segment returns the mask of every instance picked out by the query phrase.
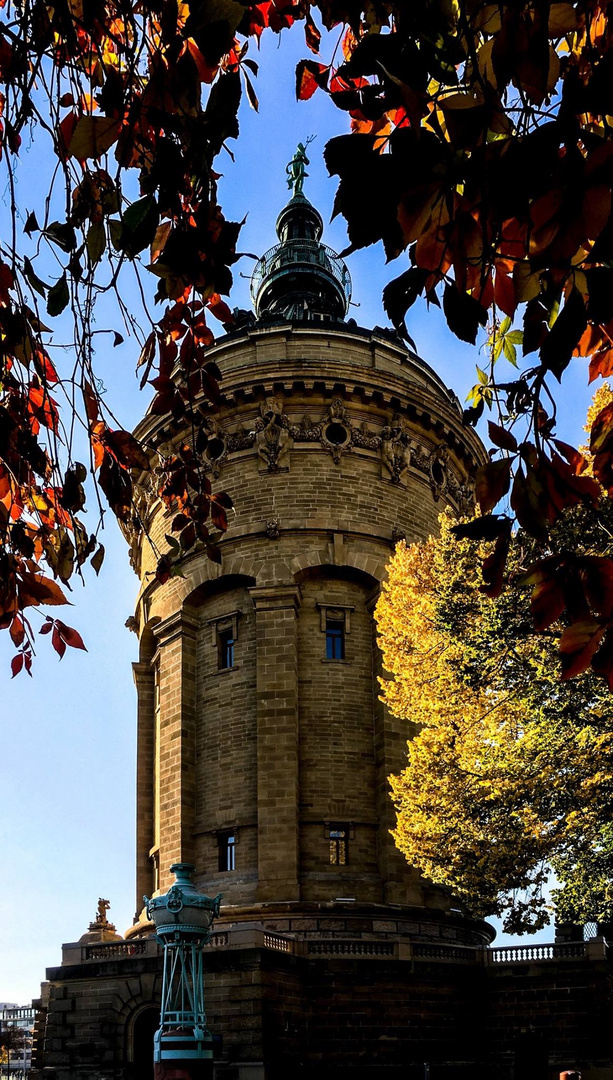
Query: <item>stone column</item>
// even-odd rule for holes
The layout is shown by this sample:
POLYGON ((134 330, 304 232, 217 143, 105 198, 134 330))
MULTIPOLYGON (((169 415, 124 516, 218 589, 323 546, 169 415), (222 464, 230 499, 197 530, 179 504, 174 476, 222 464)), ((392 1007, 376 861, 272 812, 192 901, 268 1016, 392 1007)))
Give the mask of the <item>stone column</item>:
POLYGON ((150 895, 153 888, 152 867, 149 854, 154 842, 154 802, 155 736, 154 727, 155 721, 154 684, 155 668, 150 662, 139 662, 132 665, 137 694, 137 798, 136 831, 136 916, 141 911, 143 894, 150 895))
POLYGON ((160 693, 160 718, 157 791, 158 798, 160 889, 167 889, 173 883, 169 868, 172 863, 180 861, 192 862, 194 858, 195 799, 195 730, 196 726, 195 703, 196 649, 199 622, 193 609, 185 607, 157 625, 154 630, 158 642, 160 693))
POLYGON ((301 591, 294 584, 256 587, 250 590, 256 613, 257 750, 258 864, 258 883, 257 898, 260 902, 299 899, 299 842, 298 819, 299 781, 297 616, 301 591))

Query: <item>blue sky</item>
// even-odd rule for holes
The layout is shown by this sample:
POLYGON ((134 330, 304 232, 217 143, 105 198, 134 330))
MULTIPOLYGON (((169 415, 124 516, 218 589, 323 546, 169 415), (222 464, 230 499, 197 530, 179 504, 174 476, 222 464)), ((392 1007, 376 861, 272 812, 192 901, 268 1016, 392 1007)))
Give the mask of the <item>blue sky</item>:
MULTIPOLYGON (((121 933, 131 924, 134 912, 135 698, 130 663, 136 659, 136 638, 123 626, 132 609, 138 588, 122 537, 108 513, 105 533, 106 559, 99 578, 88 572, 86 589, 74 583, 74 607, 61 617, 81 631, 89 652, 68 651, 60 663, 47 638, 40 639, 33 677, 10 678, 10 647, 0 639, 0 733, 0 848, 5 875, 0 904, 0 1001, 27 1002, 36 995, 46 967, 60 964, 62 942, 77 940, 95 914, 99 895, 111 900, 110 916, 121 933)), ((246 219, 238 249, 260 255, 275 242, 274 221, 288 197, 284 168, 299 142, 314 134, 305 192, 329 223, 336 183, 328 177, 321 155, 327 139, 348 130, 348 119, 320 91, 308 102, 294 102, 295 62, 307 54, 300 25, 281 38, 265 34, 259 55, 252 44, 250 54, 262 63, 255 88, 261 104, 258 115, 243 101, 239 141, 231 144, 235 161, 222 152, 218 160, 221 202, 228 219, 246 219)), ((476 350, 455 340, 438 311, 415 307, 408 323, 420 353, 463 399, 475 379, 476 350)), ((115 412, 123 427, 135 426, 151 395, 138 392, 134 371, 138 350, 132 338, 116 350, 100 335, 97 365, 115 412)), ((387 268, 380 245, 349 257, 355 303, 350 313, 361 326, 389 325, 380 303, 383 284, 406 267, 405 255, 387 268)), ((560 404, 558 433, 569 441, 579 440, 589 398, 585 361, 576 361, 564 378, 564 399, 560 404)), ((18 186, 20 202, 30 210, 43 204, 34 151, 25 148, 18 186)), ((248 278, 254 262, 246 258, 237 263, 231 306, 249 307, 248 278)), ((339 252, 347 242, 342 218, 327 225, 323 240, 339 252)), ((101 310, 99 325, 121 327, 111 306, 101 310)), ((126 278, 124 296, 135 303, 126 278)))

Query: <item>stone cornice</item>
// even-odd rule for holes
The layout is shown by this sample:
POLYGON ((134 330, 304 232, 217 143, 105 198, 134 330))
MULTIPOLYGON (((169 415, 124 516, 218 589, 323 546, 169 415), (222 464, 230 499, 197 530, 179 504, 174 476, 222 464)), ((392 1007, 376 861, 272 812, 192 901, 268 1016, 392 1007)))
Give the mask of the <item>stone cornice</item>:
POLYGON ((195 638, 200 625, 198 617, 181 609, 156 624, 153 628, 153 633, 157 641, 159 648, 164 647, 176 640, 182 638, 195 638))
POLYGON ((287 584, 283 585, 272 585, 256 586, 249 589, 249 593, 252 598, 256 611, 266 611, 293 608, 297 611, 301 602, 301 591, 299 586, 294 584, 287 584))

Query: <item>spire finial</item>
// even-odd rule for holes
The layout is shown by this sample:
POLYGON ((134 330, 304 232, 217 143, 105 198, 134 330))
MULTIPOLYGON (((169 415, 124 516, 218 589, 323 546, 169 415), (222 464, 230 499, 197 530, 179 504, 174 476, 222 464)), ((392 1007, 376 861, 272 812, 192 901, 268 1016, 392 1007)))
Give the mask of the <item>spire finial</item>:
POLYGON ((293 188, 293 196, 302 195, 303 191, 304 180, 307 175, 306 166, 310 164, 309 160, 306 154, 306 149, 316 136, 309 136, 305 144, 299 142, 295 155, 286 167, 288 188, 293 188))

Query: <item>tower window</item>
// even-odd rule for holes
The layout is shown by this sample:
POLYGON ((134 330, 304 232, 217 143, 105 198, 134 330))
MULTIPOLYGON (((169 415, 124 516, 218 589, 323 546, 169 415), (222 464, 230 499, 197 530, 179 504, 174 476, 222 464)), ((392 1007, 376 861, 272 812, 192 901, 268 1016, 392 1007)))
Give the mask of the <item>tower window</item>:
POLYGON ((329 859, 330 865, 345 865, 348 861, 348 841, 349 831, 346 826, 334 826, 329 829, 329 859))
POLYGON ((241 611, 235 610, 206 621, 211 628, 211 643, 217 652, 217 671, 230 670, 236 666, 235 660, 236 656, 235 652, 238 639, 238 628, 241 611))
POLYGON ((235 853, 236 843, 236 834, 234 830, 218 834, 218 868, 220 872, 234 871, 236 867, 235 853))
POLYGON ((234 665, 234 659, 235 641, 234 632, 232 627, 222 629, 218 631, 218 669, 232 668, 234 665))
POLYGON ((326 659, 331 660, 343 660, 345 657, 345 619, 344 612, 337 612, 329 610, 326 617, 326 659))

